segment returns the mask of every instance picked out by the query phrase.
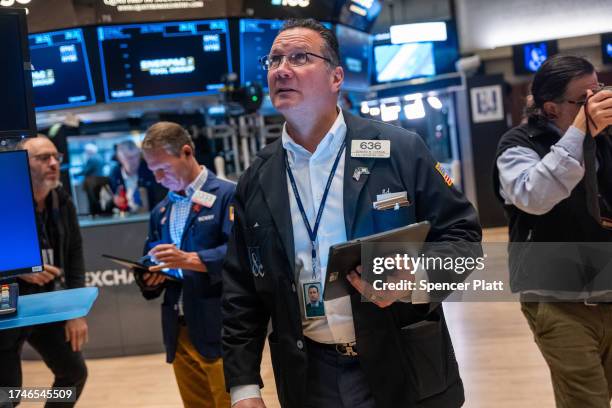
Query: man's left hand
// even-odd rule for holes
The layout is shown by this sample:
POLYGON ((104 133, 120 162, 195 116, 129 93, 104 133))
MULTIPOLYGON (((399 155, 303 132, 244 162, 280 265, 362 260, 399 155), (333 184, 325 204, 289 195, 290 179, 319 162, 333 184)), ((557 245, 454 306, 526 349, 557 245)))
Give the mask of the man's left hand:
POLYGON ((70 320, 66 321, 65 328, 65 335, 66 341, 71 343, 71 347, 74 352, 81 351, 84 344, 88 343, 88 326, 85 318, 77 318, 70 320))
POLYGON ((161 264, 149 267, 149 270, 153 272, 158 272, 165 268, 174 269, 180 268, 194 271, 205 272, 207 271, 205 266, 200 259, 196 252, 186 252, 179 249, 173 244, 159 244, 149 251, 149 254, 161 264))
MULTIPOLYGON (((363 268, 360 264, 355 270, 350 271, 347 275, 347 279, 356 290, 366 299, 372 302, 381 308, 386 308, 398 300, 406 298, 411 295, 411 290, 377 290, 368 282, 361 278, 363 268)), ((398 283, 404 280, 415 281, 415 275, 409 272, 411 270, 398 270, 392 275, 387 275, 387 283, 398 283)))

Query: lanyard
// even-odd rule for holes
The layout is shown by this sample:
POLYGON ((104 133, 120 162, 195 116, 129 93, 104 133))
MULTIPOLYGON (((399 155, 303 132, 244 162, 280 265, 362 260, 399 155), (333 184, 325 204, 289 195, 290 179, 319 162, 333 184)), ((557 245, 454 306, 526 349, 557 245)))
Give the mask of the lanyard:
POLYGON ((314 227, 312 229, 307 217, 295 180, 288 161, 287 153, 285 153, 285 161, 287 172, 295 198, 310 239, 312 247, 311 258, 312 256, 312 278, 313 280, 317 279, 316 264, 317 253, 316 250, 317 245, 316 244, 317 234, 329 191, 341 157, 346 144, 346 140, 344 140, 341 145, 331 170, 319 207, 314 227))

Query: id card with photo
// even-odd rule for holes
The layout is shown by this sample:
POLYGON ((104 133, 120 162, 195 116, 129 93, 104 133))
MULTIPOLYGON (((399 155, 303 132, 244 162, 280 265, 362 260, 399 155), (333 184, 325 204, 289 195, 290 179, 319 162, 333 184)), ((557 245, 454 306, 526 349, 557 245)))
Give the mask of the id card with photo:
POLYGON ((322 293, 322 282, 314 281, 312 282, 303 283, 303 294, 305 315, 306 319, 310 319, 325 318, 325 311, 322 293))

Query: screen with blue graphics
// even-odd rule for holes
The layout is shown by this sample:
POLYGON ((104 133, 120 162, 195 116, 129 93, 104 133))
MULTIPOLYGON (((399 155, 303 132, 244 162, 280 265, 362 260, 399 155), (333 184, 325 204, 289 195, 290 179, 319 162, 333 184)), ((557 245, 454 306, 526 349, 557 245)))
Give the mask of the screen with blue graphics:
POLYGON ((227 20, 205 20, 178 22, 98 27, 98 39, 105 97, 107 102, 116 102, 191 95, 217 94, 224 85, 222 77, 232 70, 228 24, 227 20))
POLYGON ((25 151, 8 151, 0 153, 0 188, 5 198, 0 201, 0 280, 15 275, 31 272, 37 272, 42 270, 42 262, 35 213, 30 174, 27 155, 25 151))
POLYGON ((33 67, 32 76, 35 106, 37 111, 70 108, 95 104, 96 102, 89 63, 84 41, 82 29, 72 29, 68 30, 35 34, 29 35, 29 47, 33 67))

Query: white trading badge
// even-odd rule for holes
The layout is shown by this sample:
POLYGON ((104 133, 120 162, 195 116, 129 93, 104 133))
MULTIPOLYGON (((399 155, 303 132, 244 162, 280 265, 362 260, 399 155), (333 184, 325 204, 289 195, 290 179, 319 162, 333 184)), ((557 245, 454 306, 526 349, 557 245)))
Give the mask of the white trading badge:
POLYGON ((351 157, 364 158, 390 158, 390 140, 351 140, 351 157))
POLYGON ((194 193, 191 199, 191 201, 195 203, 203 206, 207 208, 211 208, 216 200, 216 196, 212 194, 199 190, 194 193))
POLYGON ((325 310, 324 303, 322 299, 322 282, 314 281, 303 283, 303 295, 305 315, 306 319, 316 319, 325 317, 325 310))

